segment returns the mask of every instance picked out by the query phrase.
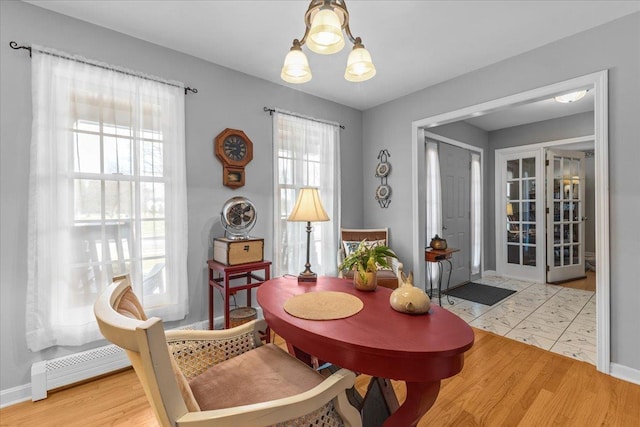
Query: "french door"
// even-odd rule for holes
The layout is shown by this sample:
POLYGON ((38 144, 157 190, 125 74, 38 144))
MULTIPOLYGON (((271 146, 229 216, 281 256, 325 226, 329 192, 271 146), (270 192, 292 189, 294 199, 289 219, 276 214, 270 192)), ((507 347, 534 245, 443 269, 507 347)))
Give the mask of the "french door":
POLYGON ((541 149, 501 155, 496 160, 496 182, 501 184, 496 187, 500 192, 496 198, 496 224, 498 228, 497 257, 496 266, 499 274, 521 279, 542 281, 544 277, 544 234, 542 222, 544 198, 539 185, 542 181, 543 173, 541 158, 541 149))
POLYGON ((585 177, 584 152, 547 150, 546 174, 547 236, 547 274, 546 281, 550 283, 561 282, 585 276, 584 259, 585 246, 584 242, 585 230, 584 223, 586 219, 584 215, 585 205, 585 177))

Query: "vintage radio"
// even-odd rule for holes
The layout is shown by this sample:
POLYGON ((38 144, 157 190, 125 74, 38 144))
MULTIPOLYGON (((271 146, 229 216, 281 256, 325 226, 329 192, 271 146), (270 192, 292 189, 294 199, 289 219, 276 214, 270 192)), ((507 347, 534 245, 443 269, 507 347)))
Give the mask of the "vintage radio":
POLYGON ((230 266, 249 263, 259 262, 263 261, 264 251, 264 239, 252 238, 235 240, 224 238, 218 238, 214 239, 213 257, 215 261, 230 266))

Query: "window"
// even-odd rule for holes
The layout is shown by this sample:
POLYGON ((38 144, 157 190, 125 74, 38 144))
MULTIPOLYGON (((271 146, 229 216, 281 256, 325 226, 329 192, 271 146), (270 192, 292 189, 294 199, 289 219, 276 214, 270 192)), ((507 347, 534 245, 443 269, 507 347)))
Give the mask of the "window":
POLYGON ((33 58, 34 87, 33 92, 34 118, 30 180, 29 263, 27 322, 27 339, 30 350, 36 351, 54 345, 79 345, 101 338, 92 311, 93 303, 115 275, 130 274, 137 294, 149 315, 160 316, 166 321, 184 318, 187 308, 186 255, 187 251, 186 188, 184 149, 184 89, 145 77, 90 64, 36 47, 33 58))
POLYGON ((306 259, 306 227, 303 223, 286 221, 295 204, 298 189, 305 186, 318 187, 321 201, 331 221, 312 223, 313 230, 311 236, 310 261, 313 271, 320 275, 337 275, 336 255, 338 246, 338 229, 340 222, 340 202, 339 129, 336 125, 303 118, 275 111, 273 117, 274 163, 274 213, 275 223, 274 238, 275 242, 273 263, 275 275, 296 274, 303 270, 306 259))

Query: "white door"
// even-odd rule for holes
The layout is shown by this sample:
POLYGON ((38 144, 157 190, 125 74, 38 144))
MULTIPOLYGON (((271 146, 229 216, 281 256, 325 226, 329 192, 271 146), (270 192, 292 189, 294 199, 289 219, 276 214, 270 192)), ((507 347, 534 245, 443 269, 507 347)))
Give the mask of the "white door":
POLYGON ((540 150, 536 150, 496 156, 496 182, 500 184, 496 186, 496 201, 497 251, 497 269, 499 274, 520 279, 541 281, 544 277, 544 240, 542 232, 543 222, 543 209, 544 197, 537 189, 542 182, 543 171, 540 150))
POLYGON ((585 185, 585 174, 584 153, 575 151, 546 150, 546 174, 547 250, 547 283, 555 283, 585 277, 584 256, 585 247, 584 242, 585 229, 584 223, 586 219, 584 215, 585 185))
MULTIPOLYGON (((453 268, 450 281, 451 287, 470 281, 470 254, 471 248, 470 235, 470 153, 466 149, 440 142, 440 167, 442 191, 442 218, 443 228, 441 236, 447 240, 447 246, 461 250, 453 254, 452 260, 453 268)), ((446 273, 444 279, 447 280, 446 273)))

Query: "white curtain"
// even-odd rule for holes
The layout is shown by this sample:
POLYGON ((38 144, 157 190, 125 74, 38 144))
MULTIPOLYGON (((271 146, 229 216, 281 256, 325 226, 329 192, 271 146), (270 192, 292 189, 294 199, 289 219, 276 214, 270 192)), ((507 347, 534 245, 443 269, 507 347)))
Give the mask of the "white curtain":
POLYGON ((187 231, 184 108, 184 87, 179 82, 160 82, 155 78, 38 46, 32 46, 32 80, 33 114, 29 191, 28 266, 26 335, 28 347, 34 352, 55 345, 81 345, 101 338, 92 310, 93 302, 117 274, 130 274, 137 293, 149 315, 162 317, 166 321, 184 318, 188 307, 186 258, 187 250, 187 231))
MULTIPOLYGON (((436 234, 441 235, 442 229, 442 208, 441 185, 440 169, 438 149, 438 142, 426 141, 426 227, 425 234, 427 245, 436 234)), ((428 263, 427 268, 431 269, 430 274, 433 281, 437 281, 438 277, 438 266, 434 263, 428 263)))
POLYGON ((337 275, 336 255, 338 244, 338 231, 340 220, 340 138, 338 125, 305 118, 277 111, 273 115, 274 166, 274 217, 275 221, 274 238, 275 244, 273 266, 275 276, 289 274, 296 275, 304 270, 306 259, 306 223, 298 222, 288 222, 287 218, 294 206, 299 188, 309 186, 318 188, 321 201, 331 221, 312 223, 310 255, 311 270, 319 275, 337 275))
POLYGON ((471 153, 471 221, 471 275, 480 273, 481 253, 481 239, 482 221, 481 210, 482 206, 481 175, 480 155, 477 153, 471 153))

